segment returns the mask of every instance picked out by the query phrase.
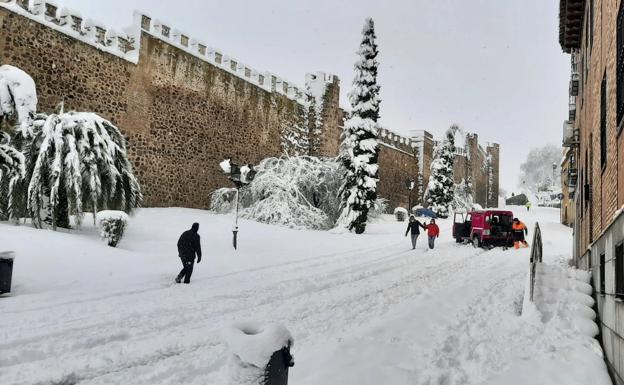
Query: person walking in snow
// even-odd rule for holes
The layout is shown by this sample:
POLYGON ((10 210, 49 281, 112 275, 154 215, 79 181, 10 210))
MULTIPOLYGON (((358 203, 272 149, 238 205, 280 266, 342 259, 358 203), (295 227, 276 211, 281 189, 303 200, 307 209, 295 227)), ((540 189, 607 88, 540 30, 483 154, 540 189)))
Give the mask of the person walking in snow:
POLYGON ((528 200, 526 204, 527 212, 529 212, 531 207, 531 202, 529 201, 528 200))
POLYGON ((439 237, 439 235, 440 231, 438 226, 435 222, 435 219, 431 219, 430 223, 426 226, 428 238, 428 244, 430 249, 434 249, 435 239, 439 237))
POLYGON ((518 219, 514 217, 512 225, 512 232, 514 243, 514 248, 519 249, 521 242, 525 248, 529 246, 525 239, 525 235, 528 235, 528 230, 525 224, 518 219))
POLYGON ((196 254, 197 256, 197 263, 200 263, 202 254, 201 252, 200 237, 198 233, 199 225, 198 223, 193 223, 191 229, 182 233, 177 243, 178 251, 183 267, 175 280, 176 283, 181 283, 183 278, 185 284, 189 284, 193 269, 196 254))
POLYGON ((418 238, 420 234, 420 228, 426 229, 426 227, 417 220, 414 216, 415 215, 411 215, 409 219, 409 221, 405 235, 407 237, 408 233, 412 232, 411 233, 412 250, 413 249, 415 249, 416 243, 418 238))

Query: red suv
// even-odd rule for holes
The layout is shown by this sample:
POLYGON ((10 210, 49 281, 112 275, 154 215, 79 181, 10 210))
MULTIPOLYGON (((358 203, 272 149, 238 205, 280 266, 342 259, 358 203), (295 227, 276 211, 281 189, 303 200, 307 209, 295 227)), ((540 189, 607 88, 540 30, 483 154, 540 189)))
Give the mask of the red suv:
POLYGON ((454 217, 453 232, 453 236, 458 243, 469 241, 476 247, 485 247, 503 246, 508 247, 513 245, 513 240, 511 234, 512 229, 513 213, 510 211, 488 210, 471 211, 467 214, 459 213, 455 213, 454 217))

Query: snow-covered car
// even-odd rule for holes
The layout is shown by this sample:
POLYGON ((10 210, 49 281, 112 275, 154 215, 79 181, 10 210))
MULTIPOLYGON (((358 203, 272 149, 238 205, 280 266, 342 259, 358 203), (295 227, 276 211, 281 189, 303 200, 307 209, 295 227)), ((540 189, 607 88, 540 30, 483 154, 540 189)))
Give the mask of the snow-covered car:
POLYGON ((513 245, 513 240, 511 236, 513 215, 512 211, 490 210, 479 210, 466 213, 455 213, 454 217, 453 232, 453 236, 458 244, 467 241, 472 243, 476 247, 488 247, 503 246, 508 247, 513 245))

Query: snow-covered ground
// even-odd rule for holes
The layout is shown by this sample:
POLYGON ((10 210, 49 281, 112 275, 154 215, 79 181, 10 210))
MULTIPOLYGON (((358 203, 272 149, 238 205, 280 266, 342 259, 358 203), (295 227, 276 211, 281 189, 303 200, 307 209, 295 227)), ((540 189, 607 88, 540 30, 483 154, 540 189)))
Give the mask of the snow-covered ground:
POLYGON ((391 217, 369 226, 365 235, 293 230, 246 221, 241 221, 238 252, 231 247, 231 217, 202 211, 174 209, 142 209, 130 222, 126 235, 115 250, 104 245, 90 226, 68 234, 0 224, 0 249, 16 251, 12 296, 0 299, 0 384, 226 384, 227 352, 221 336, 224 329, 237 321, 282 322, 294 335, 295 366, 290 372, 290 382, 297 385, 434 384, 610 384, 598 345, 591 337, 591 310, 587 301, 585 277, 564 266, 571 253, 571 231, 558 223, 559 211, 537 207, 528 214, 522 209, 518 213, 532 231, 535 220, 542 226, 546 266, 539 270, 536 306, 521 316, 528 269, 528 249, 487 251, 456 244, 450 234, 451 221, 441 221, 441 237, 434 251, 426 250, 426 239, 422 234, 416 251, 404 235, 406 224, 392 221, 391 217), (199 221, 204 257, 195 267, 191 285, 173 285, 173 279, 181 267, 175 246, 180 233, 199 221))

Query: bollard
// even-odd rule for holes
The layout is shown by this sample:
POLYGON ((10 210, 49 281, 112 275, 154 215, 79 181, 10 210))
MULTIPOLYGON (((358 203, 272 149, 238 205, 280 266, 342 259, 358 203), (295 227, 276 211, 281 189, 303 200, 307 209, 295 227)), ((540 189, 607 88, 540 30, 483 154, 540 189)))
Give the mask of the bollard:
POLYGON ((7 293, 11 292, 11 285, 13 265, 14 260, 15 256, 14 252, 9 251, 7 252, 0 252, 0 294, 7 293))
POLYGON ((290 333, 284 326, 277 324, 264 325, 249 322, 235 324, 224 331, 224 339, 229 348, 230 354, 228 362, 228 384, 233 385, 287 385, 289 368, 295 365, 290 350, 293 345, 293 339, 290 333))

